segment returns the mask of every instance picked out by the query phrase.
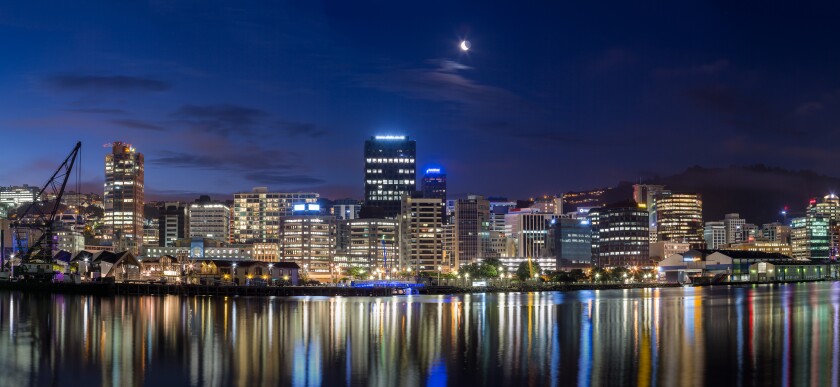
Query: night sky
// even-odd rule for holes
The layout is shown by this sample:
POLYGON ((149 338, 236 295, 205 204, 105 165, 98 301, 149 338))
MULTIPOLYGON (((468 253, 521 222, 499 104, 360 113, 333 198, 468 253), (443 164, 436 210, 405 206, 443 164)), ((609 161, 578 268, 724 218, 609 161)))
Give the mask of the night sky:
POLYGON ((83 179, 88 190, 102 191, 104 144, 120 139, 133 144, 146 155, 146 185, 148 198, 191 197, 206 192, 219 198, 260 185, 279 191, 314 191, 331 198, 363 196, 363 140, 374 134, 406 134, 417 141, 419 167, 442 166, 448 174, 451 195, 473 193, 519 197, 589 188, 679 171, 696 164, 709 167, 761 163, 840 176, 840 120, 840 5, 777 1, 667 2, 553 2, 539 5, 520 2, 416 2, 302 1, 298 3, 200 0, 134 2, 5 2, 0 7, 0 130, 2 137, 0 184, 42 184, 77 140, 83 141, 83 179), (457 48, 464 37, 473 44, 467 55, 457 48))

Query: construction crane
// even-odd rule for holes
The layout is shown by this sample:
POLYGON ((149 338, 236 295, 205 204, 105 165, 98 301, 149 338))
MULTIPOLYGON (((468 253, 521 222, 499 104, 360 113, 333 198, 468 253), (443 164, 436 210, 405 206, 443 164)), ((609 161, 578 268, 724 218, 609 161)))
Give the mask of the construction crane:
MULTIPOLYGON (((39 192, 32 203, 13 221, 11 227, 14 231, 18 252, 26 251, 20 257, 22 263, 51 263, 55 239, 55 220, 61 204, 61 200, 70 177, 74 171, 74 166, 80 158, 81 142, 77 142, 75 146, 39 192), (24 248, 24 241, 29 241, 28 246, 24 248), (54 198, 54 202, 50 203, 49 198, 54 198)), ((80 173, 76 167, 76 184, 79 185, 80 173)))

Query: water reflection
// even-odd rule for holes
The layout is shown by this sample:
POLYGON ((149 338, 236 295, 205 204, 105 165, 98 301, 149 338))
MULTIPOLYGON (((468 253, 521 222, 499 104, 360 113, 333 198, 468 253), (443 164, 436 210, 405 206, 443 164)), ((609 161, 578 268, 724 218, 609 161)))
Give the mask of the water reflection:
POLYGON ((634 385, 837 385, 840 359, 840 284, 821 283, 777 286, 490 294, 375 298, 262 298, 100 297, 0 293, 0 366, 3 385, 291 385, 295 386, 342 385, 634 385))

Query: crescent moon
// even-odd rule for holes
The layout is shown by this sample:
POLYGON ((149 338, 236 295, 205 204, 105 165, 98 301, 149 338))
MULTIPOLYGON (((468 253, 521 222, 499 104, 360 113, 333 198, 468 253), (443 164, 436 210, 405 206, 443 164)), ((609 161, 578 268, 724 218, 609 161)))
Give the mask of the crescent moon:
POLYGON ((468 41, 465 40, 461 42, 460 45, 461 50, 466 51, 468 51, 470 47, 470 45, 468 41))

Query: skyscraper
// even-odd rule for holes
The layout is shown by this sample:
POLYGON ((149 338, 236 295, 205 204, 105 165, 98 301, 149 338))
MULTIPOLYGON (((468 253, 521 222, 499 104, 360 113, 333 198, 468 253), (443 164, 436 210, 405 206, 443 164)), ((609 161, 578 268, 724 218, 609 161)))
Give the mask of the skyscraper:
POLYGON ((643 204, 630 201, 608 205, 590 212, 590 216, 593 236, 594 263, 601 267, 651 266, 651 261, 649 255, 649 238, 648 213, 643 204))
POLYGON ((447 189, 447 175, 439 168, 427 168, 421 183, 421 190, 425 198, 439 198, 446 201, 447 189))
POLYGON ((474 195, 470 195, 465 199, 461 199, 457 200, 455 208, 455 235, 457 247, 455 249, 455 263, 456 267, 477 262, 485 258, 488 248, 490 226, 489 219, 490 203, 482 196, 474 195))
POLYGON ((412 194, 416 189, 416 143, 405 136, 376 136, 365 141, 365 205, 382 208, 384 217, 394 218, 400 213, 402 194, 412 194))
POLYGON ((654 200, 654 207, 657 237, 657 241, 690 243, 695 249, 704 247, 702 228, 702 201, 699 194, 672 193, 666 192, 656 196, 654 200))
POLYGON ((144 156, 130 145, 122 142, 114 142, 112 146, 112 152, 105 156, 105 166, 104 201, 106 235, 111 238, 116 250, 128 250, 135 254, 139 254, 143 237, 144 207, 144 156))
POLYGON ((403 196, 400 220, 400 250, 402 267, 422 271, 435 271, 439 265, 445 271, 456 268, 450 268, 448 257, 444 257, 444 240, 442 218, 444 210, 444 204, 442 200, 437 198, 431 198, 413 197, 407 194, 403 196))

